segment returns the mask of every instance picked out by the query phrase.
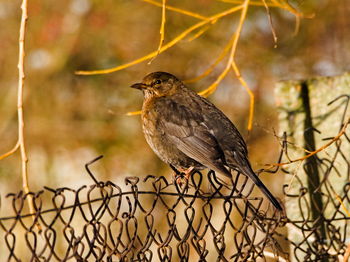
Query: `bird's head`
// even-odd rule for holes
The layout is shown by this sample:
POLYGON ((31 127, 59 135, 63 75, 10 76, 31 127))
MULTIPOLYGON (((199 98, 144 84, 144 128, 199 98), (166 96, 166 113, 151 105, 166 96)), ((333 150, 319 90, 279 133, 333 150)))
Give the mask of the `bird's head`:
POLYGON ((179 88, 183 86, 183 83, 173 75, 169 73, 163 72, 153 72, 144 77, 141 83, 136 83, 130 87, 138 89, 143 91, 145 97, 159 97, 171 95, 175 93, 179 88))

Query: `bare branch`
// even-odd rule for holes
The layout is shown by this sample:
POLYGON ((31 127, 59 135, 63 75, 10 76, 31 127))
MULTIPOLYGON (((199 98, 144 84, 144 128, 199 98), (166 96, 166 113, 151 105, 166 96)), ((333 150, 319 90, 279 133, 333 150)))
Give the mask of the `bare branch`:
POLYGON ((216 89, 218 85, 224 78, 227 74, 233 63, 237 47, 238 42, 242 29, 246 16, 249 5, 249 0, 245 0, 244 4, 242 6, 241 14, 238 26, 237 27, 236 31, 234 34, 230 55, 226 66, 222 73, 219 76, 214 83, 213 83, 206 89, 200 92, 199 94, 203 96, 207 96, 213 93, 216 89))
POLYGON ((271 164, 267 164, 268 167, 271 168, 275 166, 283 166, 287 165, 300 161, 302 161, 324 150, 334 143, 335 142, 339 140, 345 133, 349 124, 350 124, 350 120, 349 118, 347 122, 346 122, 341 130, 337 136, 336 136, 330 141, 321 147, 316 150, 311 152, 303 157, 291 160, 288 162, 271 164))
MULTIPOLYGON (((159 53, 161 53, 172 47, 192 32, 210 23, 215 23, 219 19, 223 17, 238 11, 243 7, 239 5, 219 13, 210 17, 206 20, 199 22, 185 30, 179 35, 169 42, 161 47, 159 53)), ((152 58, 158 54, 158 50, 152 52, 147 55, 122 65, 108 69, 88 71, 77 71, 76 74, 81 75, 87 75, 106 74, 118 71, 140 63, 144 61, 152 58)))
POLYGON ((166 0, 162 0, 162 15, 161 19, 160 36, 160 40, 159 45, 157 50, 157 54, 150 60, 148 64, 151 64, 154 59, 158 56, 161 50, 161 48, 164 42, 165 29, 166 15, 166 0))

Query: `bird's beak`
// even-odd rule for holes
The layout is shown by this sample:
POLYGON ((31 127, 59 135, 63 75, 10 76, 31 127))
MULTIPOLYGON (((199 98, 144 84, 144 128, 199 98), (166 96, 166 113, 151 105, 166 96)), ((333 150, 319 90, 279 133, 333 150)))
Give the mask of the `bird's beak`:
POLYGON ((146 85, 142 83, 136 83, 132 85, 131 84, 131 88, 133 88, 141 90, 147 88, 147 85, 146 85))

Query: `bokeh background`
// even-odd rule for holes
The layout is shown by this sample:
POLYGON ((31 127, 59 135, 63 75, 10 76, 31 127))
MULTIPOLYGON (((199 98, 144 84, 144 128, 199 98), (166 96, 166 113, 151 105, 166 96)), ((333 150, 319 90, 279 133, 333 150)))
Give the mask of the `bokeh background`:
MULTIPOLYGON (((28 8, 29 17, 26 35, 26 71, 24 109, 25 117, 25 139, 29 160, 29 182, 32 191, 40 190, 44 185, 52 187, 76 187, 93 182, 84 171, 84 164, 102 153, 105 157, 93 166, 93 171, 99 179, 123 183, 125 176, 144 176, 148 174, 171 176, 171 170, 155 156, 146 143, 142 133, 139 116, 126 116, 127 112, 141 109, 142 94, 128 87, 150 72, 159 70, 171 72, 181 79, 190 79, 204 72, 220 53, 237 26, 238 15, 231 15, 221 20, 198 39, 192 41, 184 40, 174 47, 161 54, 150 64, 145 62, 111 74, 94 76, 80 76, 73 74, 77 70, 88 70, 110 68, 130 61, 156 50, 158 45, 161 9, 139 0, 108 0, 104 1, 88 0, 68 0, 54 1, 30 0, 28 8)), ((256 169, 277 161, 280 147, 274 131, 278 132, 277 113, 273 93, 275 82, 287 79, 304 79, 317 75, 337 75, 350 70, 350 6, 347 0, 299 0, 290 2, 296 9, 310 17, 301 19, 299 31, 295 34, 295 17, 287 11, 276 8, 270 9, 274 28, 279 39, 275 48, 267 14, 263 6, 250 8, 238 46, 236 61, 244 77, 256 96, 255 113, 253 128, 249 135, 246 128, 249 110, 249 96, 231 71, 210 99, 232 119, 247 140, 252 164, 256 169)), ((21 13, 19 0, 0 0, 0 153, 4 153, 14 146, 17 138, 17 87, 18 35, 21 13)), ((18 152, 0 162, 0 194, 21 190, 20 156, 18 152)), ((226 9, 233 4, 211 0, 181 1, 169 1, 167 3, 206 15, 211 15, 226 9)), ((165 32, 165 42, 169 41, 183 30, 195 23, 196 19, 168 11, 165 32)), ((225 61, 215 69, 212 74, 200 81, 188 86, 198 92, 209 86, 223 70, 225 61)), ((283 174, 264 174, 263 178, 274 193, 281 196, 283 174)))

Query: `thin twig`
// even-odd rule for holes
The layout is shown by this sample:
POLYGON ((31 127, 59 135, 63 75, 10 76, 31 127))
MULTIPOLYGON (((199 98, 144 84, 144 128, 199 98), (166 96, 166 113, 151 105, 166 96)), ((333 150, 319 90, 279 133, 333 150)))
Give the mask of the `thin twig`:
POLYGON ((215 24, 214 23, 214 22, 205 26, 195 34, 191 37, 185 40, 189 42, 190 42, 194 40, 195 40, 201 36, 207 31, 210 29, 211 25, 215 24))
MULTIPOLYGON (((270 7, 283 8, 284 8, 284 4, 282 4, 276 1, 272 1, 272 0, 268 2, 265 3, 270 7)), ((245 1, 243 0, 216 0, 218 1, 226 3, 237 4, 241 4, 245 1)), ((250 1, 249 5, 253 6, 257 6, 261 7, 266 5, 260 0, 258 1, 250 1)))
POLYGON ((242 7, 241 14, 238 26, 236 31, 234 34, 234 38, 232 44, 230 55, 226 66, 222 73, 219 76, 214 83, 213 83, 206 89, 200 92, 199 94, 203 96, 207 96, 213 93, 216 89, 218 85, 223 79, 227 74, 233 63, 237 47, 238 42, 242 29, 246 16, 249 5, 249 0, 245 0, 244 4, 240 7, 242 7))
MULTIPOLYGON (((28 158, 26 152, 25 142, 24 135, 24 129, 23 104, 23 94, 25 74, 24 71, 24 64, 25 50, 24 52, 25 39, 26 25, 28 17, 27 10, 27 0, 23 0, 21 7, 22 11, 20 28, 19 37, 19 53, 18 70, 19 74, 18 89, 17 109, 18 115, 18 143, 21 154, 22 178, 22 186, 24 191, 28 196, 28 204, 30 213, 34 214, 33 198, 31 194, 28 194, 30 192, 28 180, 27 166, 28 162, 28 158)), ((37 224, 40 232, 41 228, 39 224, 37 224)), ((33 220, 36 218, 33 214, 33 220)))
MULTIPOLYGON (((166 5, 165 8, 171 11, 173 11, 182 14, 192 17, 202 20, 207 20, 208 18, 208 17, 201 15, 197 13, 191 12, 190 11, 175 7, 168 5, 166 5)), ((162 7, 162 3, 157 2, 152 0, 141 0, 143 1, 154 5, 160 7, 162 7)))
POLYGON ((333 138, 332 140, 316 150, 311 152, 303 157, 288 161, 288 162, 281 163, 267 164, 268 168, 271 168, 275 166, 282 166, 287 165, 300 161, 304 160, 324 150, 337 141, 341 138, 341 136, 345 134, 347 128, 350 123, 350 119, 346 122, 341 130, 338 135, 333 138))
POLYGON ((296 10, 293 6, 288 3, 288 1, 282 1, 271 0, 271 2, 267 4, 269 5, 267 6, 274 7, 278 7, 282 9, 284 9, 288 11, 296 16, 308 18, 308 16, 296 10))
MULTIPOLYGON (((241 4, 245 1, 241 0, 218 0, 218 1, 226 3, 239 4, 241 4)), ((250 1, 250 5, 253 6, 264 6, 264 4, 260 1, 250 1)), ((268 6, 275 7, 281 7, 279 8, 283 7, 281 5, 277 3, 273 3, 269 2, 268 5, 268 6)))
POLYGON ((296 170, 293 170, 292 178, 290 179, 287 187, 286 190, 287 194, 289 192, 292 186, 292 184, 294 180, 297 176, 298 171, 299 171, 301 166, 303 165, 304 161, 300 161, 297 165, 298 166, 294 169, 296 170))
POLYGON ((295 36, 299 33, 300 27, 300 16, 295 16, 295 26, 293 34, 293 36, 295 36))
MULTIPOLYGON (((28 158, 26 152, 25 142, 24 135, 24 129, 23 98, 24 81, 25 77, 24 68, 24 64, 25 50, 24 52, 26 26, 28 17, 27 8, 27 0, 23 0, 21 6, 22 11, 19 35, 19 51, 18 66, 17 64, 19 74, 17 96, 17 106, 18 128, 18 136, 16 144, 11 150, 0 156, 0 160, 1 160, 11 155, 20 149, 21 157, 21 163, 22 185, 23 190, 27 195, 28 204, 30 213, 34 214, 33 198, 31 194, 28 194, 30 192, 28 180, 27 166, 28 162, 28 158)), ((37 224, 40 232, 41 228, 39 224, 37 224)), ((33 214, 33 220, 36 218, 33 214)))
POLYGON ((160 38, 159 45, 157 50, 157 54, 150 60, 148 64, 151 64, 156 57, 160 54, 161 49, 164 42, 165 29, 166 17, 166 0, 162 0, 162 15, 161 19, 160 34, 160 38))
POLYGON ((20 146, 18 139, 16 143, 16 144, 12 149, 5 153, 0 156, 0 160, 1 160, 11 155, 17 151, 19 147, 19 144, 20 146))
POLYGON ((194 78, 190 79, 184 81, 184 83, 191 83, 196 82, 203 78, 211 73, 214 69, 225 57, 230 49, 231 48, 234 37, 235 36, 233 36, 226 45, 220 54, 215 61, 205 72, 198 76, 194 78))
MULTIPOLYGON (((291 5, 286 1, 281 2, 279 1, 271 0, 270 2, 266 2, 267 6, 270 7, 274 7, 284 9, 288 11, 298 17, 309 18, 313 18, 315 14, 311 14, 307 15, 302 13, 297 10, 291 5)), ((218 1, 227 3, 238 4, 242 4, 243 2, 243 0, 218 0, 218 1)), ((251 1, 250 4, 252 6, 259 6, 257 7, 265 6, 265 4, 261 1, 251 1)))
POLYGON ((126 113, 127 116, 139 115, 143 112, 140 110, 136 111, 126 113))
POLYGON ((266 2, 266 0, 262 0, 263 3, 265 7, 267 14, 271 30, 272 35, 273 37, 274 43, 274 47, 277 48, 277 41, 278 39, 276 33, 274 29, 271 15, 269 7, 266 2))
POLYGON ((28 182, 27 167, 28 159, 26 153, 24 138, 24 130, 23 107, 23 93, 25 73, 24 72, 24 59, 25 55, 24 48, 25 37, 26 23, 28 17, 27 14, 27 0, 23 0, 21 5, 22 13, 20 29, 19 44, 19 54, 18 69, 19 73, 18 90, 18 98, 17 102, 18 116, 18 140, 21 154, 22 164, 22 170, 23 188, 26 193, 30 192, 29 191, 28 182))
POLYGON ((249 114, 247 129, 248 131, 252 130, 253 120, 254 116, 254 112, 255 98, 254 93, 253 93, 244 79, 241 75, 239 69, 234 61, 233 60, 232 66, 233 70, 235 73, 237 78, 240 82, 243 87, 244 87, 248 94, 250 99, 249 114))
POLYGON ((344 203, 338 194, 335 193, 335 196, 336 198, 340 203, 344 211, 349 218, 350 218, 350 213, 348 209, 346 207, 344 203))
MULTIPOLYGON (((172 40, 166 44, 162 46, 159 53, 161 53, 172 47, 187 36, 187 35, 201 27, 207 24, 214 22, 223 17, 238 11, 243 7, 240 5, 219 13, 210 17, 207 19, 197 23, 185 30, 180 34, 172 40)), ((142 57, 125 64, 115 67, 108 69, 88 71, 76 71, 75 73, 78 75, 87 75, 106 74, 118 71, 132 66, 140 63, 144 61, 152 58, 158 54, 158 49, 142 57)))

